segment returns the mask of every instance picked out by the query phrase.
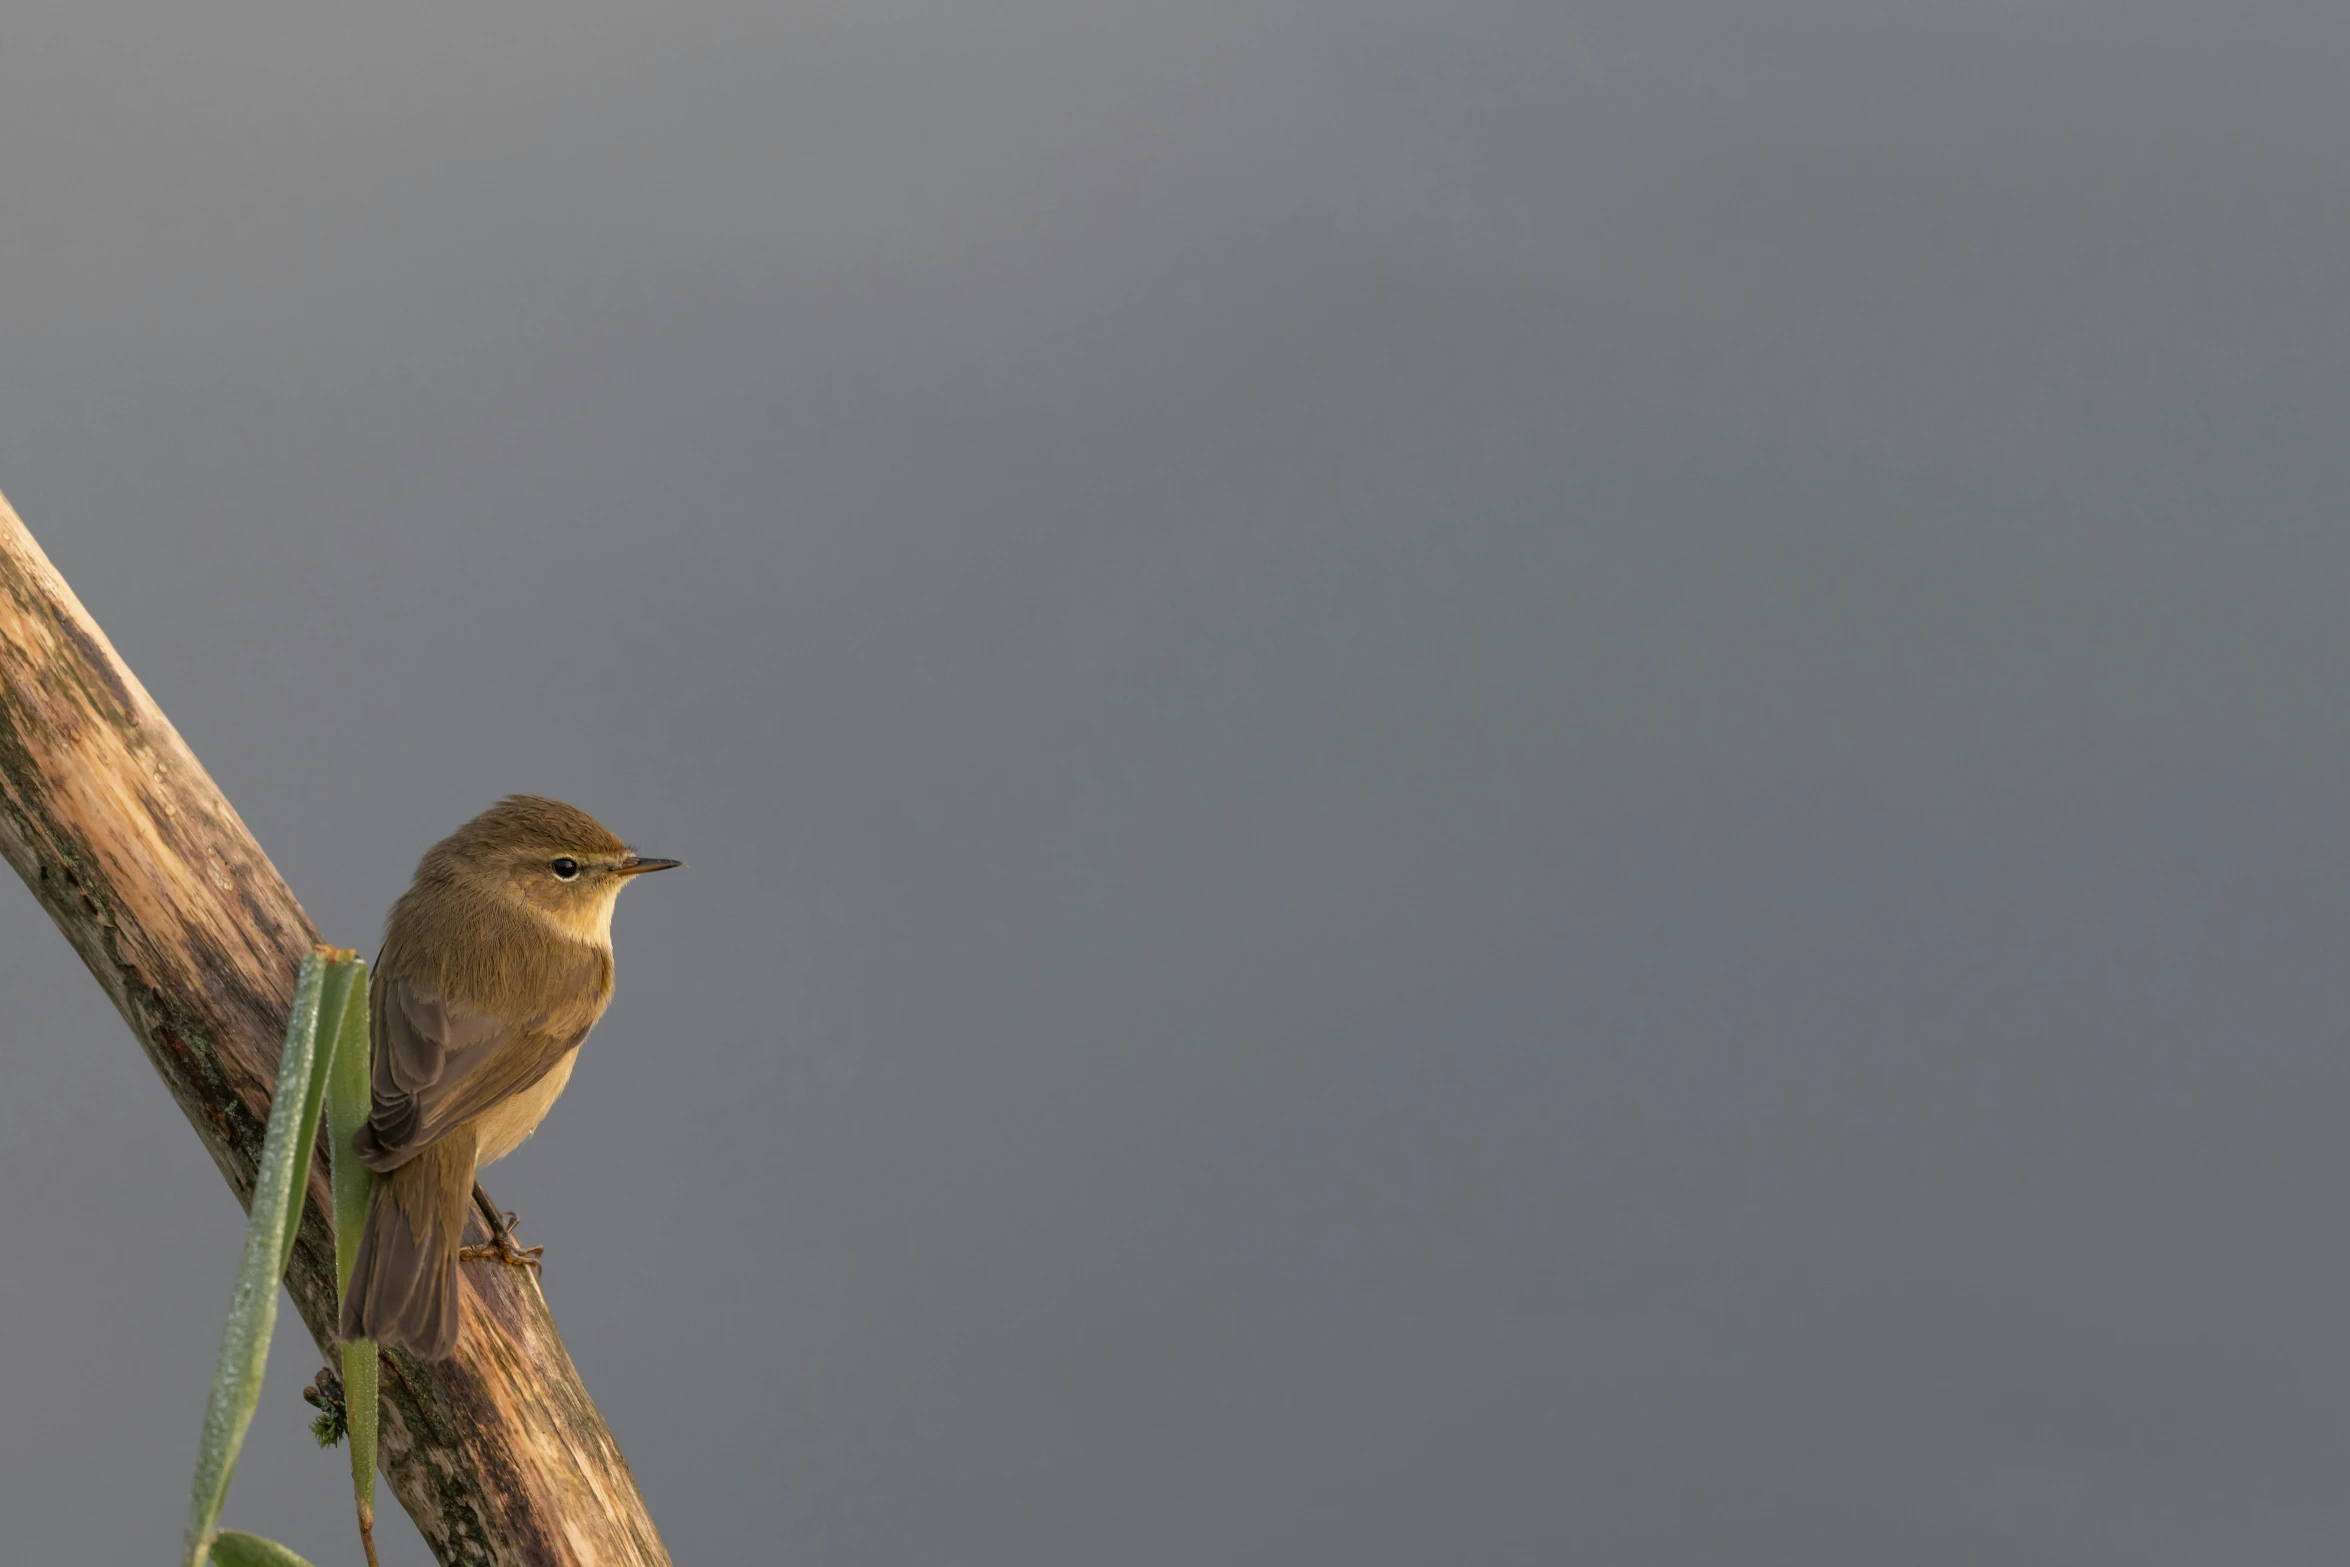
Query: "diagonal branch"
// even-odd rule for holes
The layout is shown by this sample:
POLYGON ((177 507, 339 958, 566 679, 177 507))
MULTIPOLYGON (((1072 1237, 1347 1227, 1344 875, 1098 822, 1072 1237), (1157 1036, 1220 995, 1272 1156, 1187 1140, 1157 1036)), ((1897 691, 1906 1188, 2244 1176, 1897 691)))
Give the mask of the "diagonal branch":
MULTIPOLYGON (((112 999, 241 1202, 249 1205, 296 968, 319 934, 242 822, 2 497, 0 501, 0 848, 112 999)), ((535 1279, 521 1269, 466 1270, 463 1337, 455 1359, 431 1365, 394 1351, 382 1357, 382 1465, 392 1488, 444 1565, 667 1567, 668 1559, 624 1460, 572 1366, 535 1279)), ((336 1317, 328 1158, 316 1157, 286 1287, 322 1352, 331 1342, 336 1317)))

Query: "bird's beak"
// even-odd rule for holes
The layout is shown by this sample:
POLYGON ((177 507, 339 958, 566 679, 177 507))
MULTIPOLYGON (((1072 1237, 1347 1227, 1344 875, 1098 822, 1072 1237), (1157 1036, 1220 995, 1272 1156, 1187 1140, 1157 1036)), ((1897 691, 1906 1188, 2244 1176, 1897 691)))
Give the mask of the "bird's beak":
POLYGON ((678 867, 683 864, 682 860, 639 856, 633 853, 616 867, 616 874, 626 877, 678 867))

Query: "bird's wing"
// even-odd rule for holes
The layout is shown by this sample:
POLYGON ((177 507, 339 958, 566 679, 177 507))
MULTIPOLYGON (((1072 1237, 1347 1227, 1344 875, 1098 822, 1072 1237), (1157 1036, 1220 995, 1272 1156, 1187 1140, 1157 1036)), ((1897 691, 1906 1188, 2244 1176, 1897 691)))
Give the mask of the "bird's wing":
POLYGON ((361 1161, 380 1173, 399 1167, 451 1130, 537 1082, 585 1038, 591 1026, 561 1033, 511 1022, 422 993, 404 979, 381 982, 371 1012, 372 1086, 370 1119, 356 1140, 361 1161))

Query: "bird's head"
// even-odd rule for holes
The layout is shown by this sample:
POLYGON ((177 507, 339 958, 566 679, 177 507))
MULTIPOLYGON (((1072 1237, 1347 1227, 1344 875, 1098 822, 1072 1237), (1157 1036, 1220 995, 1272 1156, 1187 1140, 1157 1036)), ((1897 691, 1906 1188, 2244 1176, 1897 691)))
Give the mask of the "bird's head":
POLYGON ((429 851, 419 873, 442 876, 473 893, 515 903, 578 939, 609 946, 612 911, 620 890, 638 875, 678 866, 681 861, 640 855, 584 810, 542 796, 514 795, 501 800, 429 851))

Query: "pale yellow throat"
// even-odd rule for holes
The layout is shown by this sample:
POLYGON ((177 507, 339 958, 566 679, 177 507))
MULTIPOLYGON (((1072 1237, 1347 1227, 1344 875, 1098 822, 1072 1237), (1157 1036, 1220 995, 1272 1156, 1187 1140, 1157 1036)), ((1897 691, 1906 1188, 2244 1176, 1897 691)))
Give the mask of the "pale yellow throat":
POLYGON ((609 952, 612 946, 611 930, 613 916, 621 885, 616 882, 591 904, 567 904, 551 907, 526 902, 524 906, 541 920, 566 936, 609 952))

